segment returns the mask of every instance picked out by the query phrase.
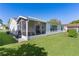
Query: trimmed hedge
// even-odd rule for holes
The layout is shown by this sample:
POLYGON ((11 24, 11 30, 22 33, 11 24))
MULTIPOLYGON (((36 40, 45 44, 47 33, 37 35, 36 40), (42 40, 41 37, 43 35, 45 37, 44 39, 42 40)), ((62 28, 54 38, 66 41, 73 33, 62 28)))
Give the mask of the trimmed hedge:
POLYGON ((74 29, 70 29, 66 32, 68 32, 68 36, 71 37, 72 37, 76 38, 77 36, 78 35, 76 30, 74 29))

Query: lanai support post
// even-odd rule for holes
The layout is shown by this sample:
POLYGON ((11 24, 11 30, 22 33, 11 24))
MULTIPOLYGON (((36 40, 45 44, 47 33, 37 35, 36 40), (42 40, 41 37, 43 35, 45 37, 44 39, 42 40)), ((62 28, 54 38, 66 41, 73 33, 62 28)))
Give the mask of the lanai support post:
POLYGON ((28 22, 30 21, 26 21, 26 40, 28 40, 28 22))
POLYGON ((23 35, 22 32, 22 27, 23 25, 21 20, 21 38, 18 39, 18 42, 27 41, 28 41, 28 21, 25 21, 26 25, 24 26, 26 26, 25 31, 26 35, 23 35))

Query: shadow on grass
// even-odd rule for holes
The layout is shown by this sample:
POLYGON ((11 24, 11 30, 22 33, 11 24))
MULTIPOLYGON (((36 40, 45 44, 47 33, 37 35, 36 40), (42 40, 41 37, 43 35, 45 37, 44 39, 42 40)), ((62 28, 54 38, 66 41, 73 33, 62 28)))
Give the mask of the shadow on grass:
POLYGON ((21 45, 18 49, 12 48, 0 48, 0 56, 46 56, 48 54, 46 53, 44 48, 41 48, 35 45, 36 44, 30 45, 32 44, 25 44, 21 45))

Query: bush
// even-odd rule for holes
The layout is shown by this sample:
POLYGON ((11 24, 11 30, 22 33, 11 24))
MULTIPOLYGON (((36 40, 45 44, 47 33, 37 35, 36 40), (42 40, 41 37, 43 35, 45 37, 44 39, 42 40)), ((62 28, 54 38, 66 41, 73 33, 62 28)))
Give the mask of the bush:
POLYGON ((76 38, 77 36, 77 31, 75 29, 71 29, 66 32, 68 32, 68 36, 71 37, 72 37, 76 38))
POLYGON ((10 31, 5 32, 8 34, 10 34, 10 31))
POLYGON ((18 47, 17 45, 17 48, 11 48, 13 47, 8 48, 4 47, 0 48, 0 56, 47 56, 47 53, 44 48, 36 46, 36 44, 31 44, 27 43, 29 44, 23 44, 20 46, 18 47))

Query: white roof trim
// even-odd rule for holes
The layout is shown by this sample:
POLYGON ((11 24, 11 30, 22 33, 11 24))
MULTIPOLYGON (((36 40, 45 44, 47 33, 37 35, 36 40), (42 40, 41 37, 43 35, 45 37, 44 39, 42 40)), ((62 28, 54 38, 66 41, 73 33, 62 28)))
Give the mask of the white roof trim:
POLYGON ((41 19, 29 16, 27 17, 29 18, 33 18, 35 22, 36 21, 45 22, 46 24, 46 21, 41 19))
POLYGON ((17 17, 20 18, 28 19, 29 18, 22 16, 17 17))
POLYGON ((20 18, 28 19, 30 21, 31 20, 35 21, 44 22, 46 23, 46 21, 41 19, 29 16, 25 17, 24 16, 20 16, 16 19, 18 20, 20 18))

